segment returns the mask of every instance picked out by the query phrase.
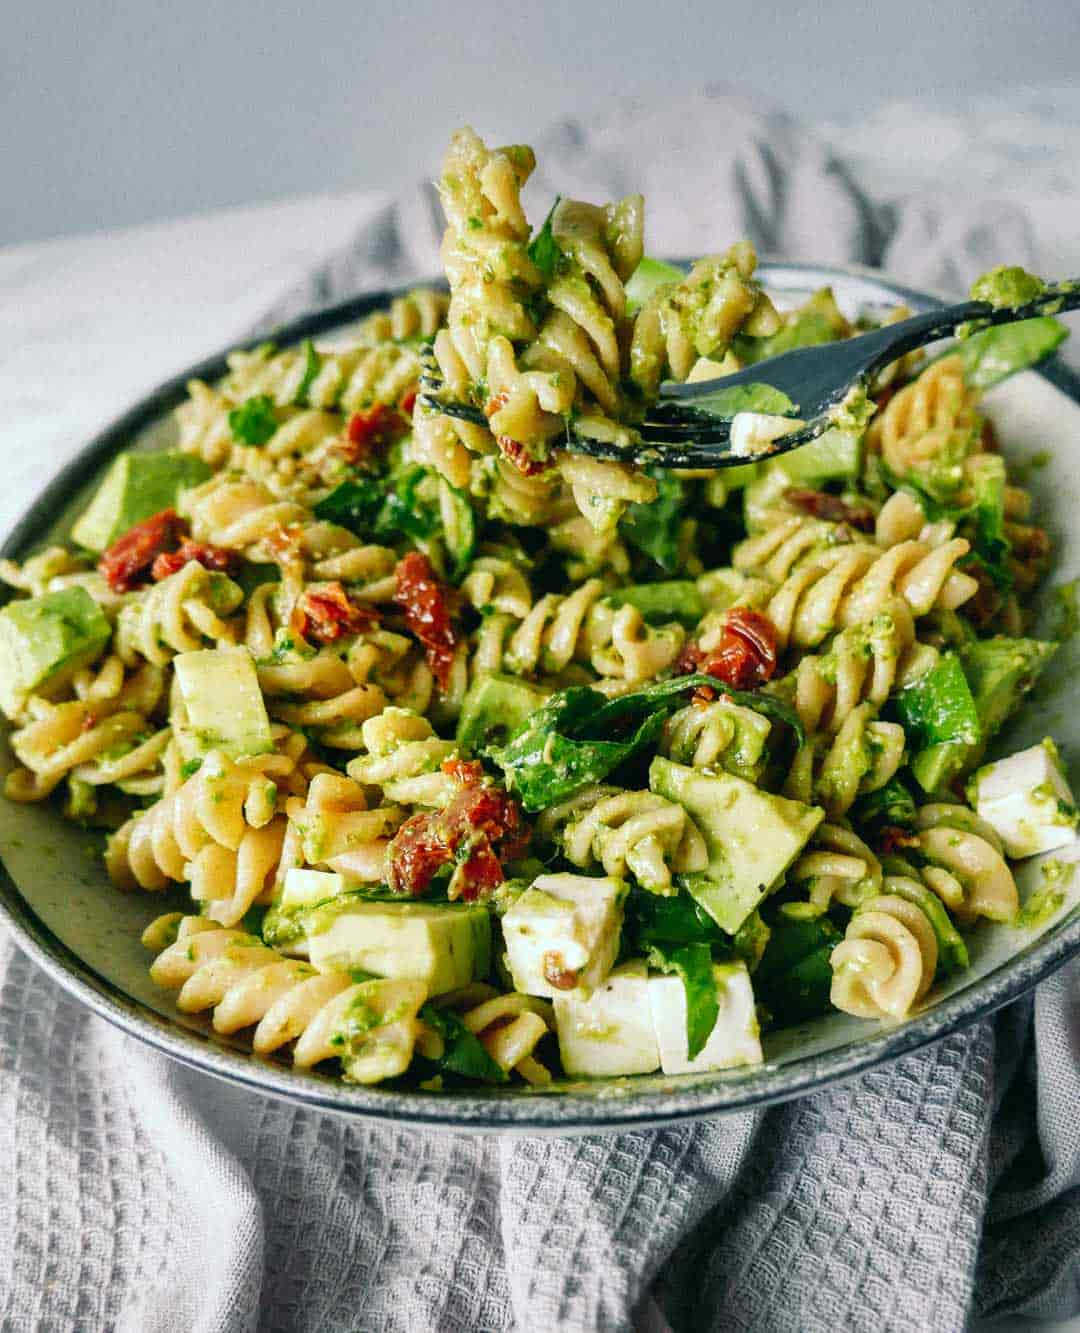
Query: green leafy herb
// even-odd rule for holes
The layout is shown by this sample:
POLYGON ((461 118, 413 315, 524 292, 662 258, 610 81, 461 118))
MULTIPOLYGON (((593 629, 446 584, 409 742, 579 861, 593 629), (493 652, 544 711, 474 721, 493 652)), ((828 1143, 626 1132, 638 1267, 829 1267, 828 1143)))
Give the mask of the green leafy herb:
POLYGON ((489 759, 502 769, 507 786, 518 793, 526 810, 538 811, 567 798, 585 786, 602 779, 624 762, 656 741, 667 717, 680 706, 687 691, 705 684, 741 704, 789 725, 801 744, 805 735, 795 712, 781 701, 758 693, 738 691, 712 676, 694 674, 671 679, 611 700, 587 687, 574 687, 554 694, 514 732, 504 746, 487 751, 489 759))
POLYGON ((639 951, 643 952, 655 945, 676 946, 694 943, 729 945, 730 939, 705 910, 685 890, 669 897, 633 888, 626 904, 626 927, 628 936, 634 939, 639 951))
POLYGON ((881 824, 889 824, 908 829, 915 828, 917 809, 914 798, 905 783, 898 776, 894 776, 882 787, 860 798, 850 812, 855 826, 881 824))
POLYGON ((829 1011, 832 976, 830 957, 833 949, 842 939, 839 931, 826 916, 808 917, 790 915, 781 909, 773 923, 770 937, 754 976, 754 993, 759 1002, 765 1006, 776 1025, 782 1026, 807 1020, 829 1011))
POLYGON ((259 446, 266 443, 276 432, 278 425, 274 404, 269 395, 261 394, 249 398, 241 405, 228 413, 228 422, 232 435, 237 442, 249 446, 259 446))
POLYGON ((528 254, 543 276, 546 282, 550 283, 564 262, 564 256, 553 238, 552 225, 553 215, 562 199, 557 196, 540 230, 531 240, 528 247, 528 254))
POLYGON ((648 624, 661 625, 676 621, 692 629, 705 613, 705 604, 695 582, 687 581, 664 581, 620 588, 610 593, 608 601, 617 606, 630 605, 636 608, 648 624))
POLYGON ((434 1066, 435 1071, 485 1083, 503 1083, 508 1081, 508 1075, 489 1054, 475 1034, 470 1031, 456 1014, 428 1003, 422 1006, 419 1012, 420 1019, 440 1035, 445 1044, 444 1053, 436 1060, 423 1062, 434 1066))
POLYGON ((308 395, 312 386, 320 371, 322 364, 322 358, 315 348, 313 343, 309 338, 303 345, 305 357, 305 370, 295 395, 294 402, 298 405, 308 405, 308 395))
POLYGON ((660 467, 650 467, 645 470, 657 483, 657 499, 649 504, 635 503, 629 505, 619 524, 620 533, 627 542, 647 556, 668 573, 678 572, 682 562, 679 536, 686 500, 686 486, 676 475, 660 467))
POLYGON ((653 945, 649 950, 648 963, 652 969, 680 976, 684 986, 687 1010, 687 1041, 689 1058, 694 1059, 704 1048, 719 1016, 719 1005, 710 947, 705 943, 693 943, 673 948, 662 944, 653 945))
POLYGON ((363 538, 375 536, 376 524, 386 496, 383 483, 369 478, 355 478, 343 481, 323 499, 316 504, 313 511, 316 518, 336 524, 363 538))

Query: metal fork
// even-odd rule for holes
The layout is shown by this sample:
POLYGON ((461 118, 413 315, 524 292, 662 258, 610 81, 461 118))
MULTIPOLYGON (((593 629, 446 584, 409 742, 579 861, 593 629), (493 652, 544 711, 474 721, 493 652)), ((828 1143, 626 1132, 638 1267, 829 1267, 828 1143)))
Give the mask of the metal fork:
MULTIPOLYGON (((735 374, 696 383, 664 383, 656 403, 636 430, 640 439, 629 446, 589 437, 573 424, 567 426, 565 446, 569 451, 641 465, 722 468, 752 461, 746 453, 732 453, 730 435, 733 417, 709 402, 741 386, 766 384, 784 394, 794 406, 783 414, 804 423, 751 457, 774 457, 809 443, 835 424, 841 406, 853 390, 868 387, 876 373, 906 354, 952 334, 967 323, 979 328, 1080 308, 1080 279, 1049 285, 1035 300, 1019 306, 993 306, 987 302, 969 301, 921 314, 850 339, 795 350, 754 364, 735 374)), ((487 426, 486 414, 475 405, 448 398, 430 345, 422 355, 421 401, 437 413, 487 426)))

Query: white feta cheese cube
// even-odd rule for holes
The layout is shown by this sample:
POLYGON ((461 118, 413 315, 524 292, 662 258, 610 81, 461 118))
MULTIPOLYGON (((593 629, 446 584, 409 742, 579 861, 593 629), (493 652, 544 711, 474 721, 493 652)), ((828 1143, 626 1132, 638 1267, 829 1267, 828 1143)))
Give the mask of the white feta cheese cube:
POLYGON ((538 877, 507 912, 502 921, 508 964, 515 989, 526 994, 554 997, 575 989, 585 997, 608 976, 618 951, 626 885, 617 878, 594 878, 570 874, 552 874, 538 877))
POLYGON ((1008 856, 1018 860, 1063 846, 1073 840, 1079 817, 1075 801, 1065 776, 1054 742, 1048 738, 1037 745, 979 769, 972 779, 969 790, 977 814, 1000 835, 1008 856))
POLYGON ((650 1006, 663 1072, 669 1074, 706 1071, 760 1063, 763 1059, 750 977, 744 963, 714 965, 719 1007, 718 1017, 704 1048, 692 1061, 688 1056, 686 995, 682 979, 676 976, 652 976, 649 981, 650 1006))
POLYGON ((737 413, 732 420, 730 428, 730 450, 733 455, 753 458, 771 452, 774 442, 784 436, 802 429, 807 424, 803 420, 776 415, 746 411, 737 413))
POLYGON ((643 960, 635 960, 617 967, 587 1000, 576 994, 556 995, 554 1006, 561 1060, 567 1074, 593 1077, 626 1075, 652 1072, 660 1068, 660 1057, 652 1019, 647 968, 643 960))

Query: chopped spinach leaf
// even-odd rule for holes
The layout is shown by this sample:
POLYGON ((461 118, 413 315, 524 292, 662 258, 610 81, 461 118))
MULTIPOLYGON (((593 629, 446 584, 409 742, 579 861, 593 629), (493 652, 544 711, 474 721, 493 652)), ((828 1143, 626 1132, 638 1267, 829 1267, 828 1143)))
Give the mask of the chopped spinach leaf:
POLYGON ((303 376, 297 388, 294 401, 298 405, 308 405, 308 395, 312 386, 320 371, 322 364, 322 358, 316 350, 312 341, 308 338, 303 345, 305 357, 305 368, 303 376))
POLYGON ((552 218, 562 198, 557 196, 540 230, 531 240, 528 247, 528 254, 547 282, 551 281, 565 261, 562 253, 554 239, 552 229, 552 218))
POLYGON ((434 1066, 435 1072, 453 1074, 466 1079, 488 1083, 502 1083, 508 1081, 508 1075, 489 1054, 480 1041, 453 1012, 426 1003, 420 1009, 419 1018, 440 1035, 444 1043, 444 1051, 437 1060, 422 1062, 434 1066))
POLYGON ((237 442, 249 446, 259 446, 266 443, 274 434, 279 426, 273 402, 269 395, 261 394, 249 398, 241 405, 228 413, 228 422, 232 435, 237 442))
POLYGON ((699 942, 673 948, 663 944, 655 944, 649 949, 648 960, 649 966, 658 971, 679 976, 685 989, 687 1012, 687 1042, 689 1059, 695 1059, 704 1048, 719 1016, 719 1003, 709 944, 699 942))
POLYGON ((675 574, 681 566, 680 531, 686 500, 686 487, 676 474, 659 467, 650 467, 645 470, 657 483, 657 499, 648 504, 634 503, 629 505, 619 524, 620 534, 629 544, 650 558, 666 572, 675 574))

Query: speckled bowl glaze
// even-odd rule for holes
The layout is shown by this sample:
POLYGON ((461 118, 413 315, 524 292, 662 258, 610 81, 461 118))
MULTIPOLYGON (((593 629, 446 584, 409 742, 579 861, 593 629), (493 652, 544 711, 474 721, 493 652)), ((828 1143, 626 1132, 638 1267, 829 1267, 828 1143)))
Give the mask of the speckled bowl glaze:
MULTIPOLYGON (((110 1023, 192 1067, 257 1090, 343 1114, 458 1131, 575 1133, 657 1125, 755 1107, 807 1093, 913 1051, 987 1015, 1025 992, 1080 951, 1080 882, 1069 887, 1069 899, 1053 917, 1030 931, 984 925, 972 937, 972 968, 933 995, 933 1003, 902 1023, 886 1026, 836 1013, 766 1039, 766 1064, 755 1069, 675 1077, 658 1076, 562 1082, 551 1090, 507 1089, 437 1094, 357 1087, 251 1055, 242 1041, 217 1037, 203 1020, 177 1015, 170 994, 152 985, 138 935, 151 918, 173 905, 167 895, 120 895, 107 880, 95 842, 49 807, 0 803, 0 913, 23 949, 65 989, 110 1023)), ((1048 464, 1032 469, 1030 483, 1055 538, 1057 558, 1052 585, 1080 576, 1080 530, 1072 519, 1080 510, 1080 378, 1053 362, 995 387, 984 402, 1012 458, 1049 454, 1048 464)), ((161 446, 172 440, 171 410, 183 399, 189 378, 215 379, 226 371, 222 353, 166 383, 92 441, 41 495, 4 545, 3 555, 20 558, 66 530, 105 466, 120 449, 161 446)), ((930 297, 887 282, 872 272, 773 262, 761 266, 762 277, 778 302, 789 305, 828 282, 846 312, 905 303, 919 311, 937 303, 930 297)), ((1068 685, 1080 666, 1080 646, 1071 642, 1057 655, 1043 691, 997 743, 1001 753, 1053 733, 1067 756, 1080 758, 1080 720, 1068 685)), ((278 333, 279 344, 332 336, 389 299, 391 292, 377 292, 291 324, 278 333)), ((1022 897, 1039 882, 1038 862, 1024 862, 1018 874, 1022 897)), ((1080 860, 1080 844, 1057 855, 1080 860)), ((3 770, 12 764, 4 734, 3 770)), ((1048 616, 1054 598, 1044 593, 1048 616)))

